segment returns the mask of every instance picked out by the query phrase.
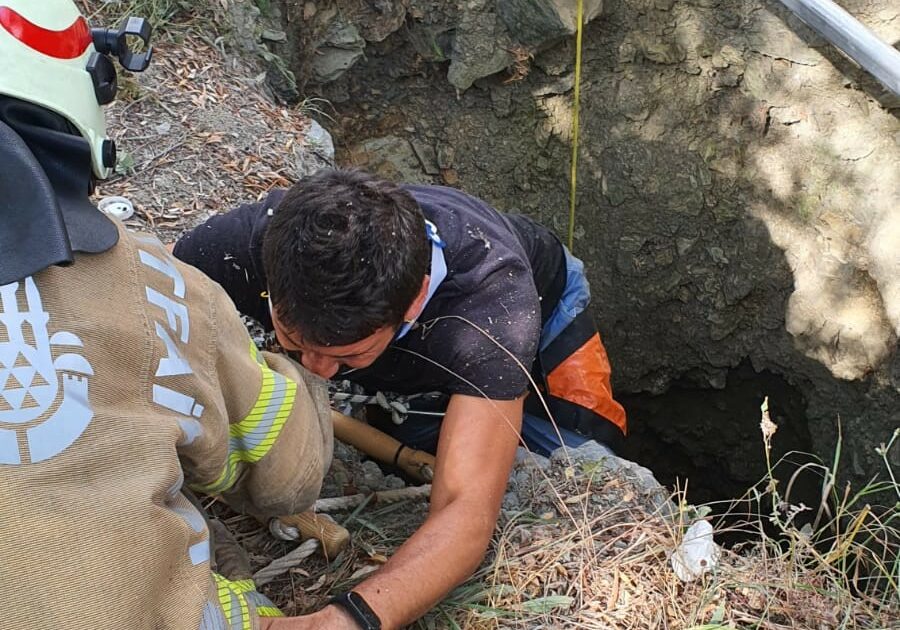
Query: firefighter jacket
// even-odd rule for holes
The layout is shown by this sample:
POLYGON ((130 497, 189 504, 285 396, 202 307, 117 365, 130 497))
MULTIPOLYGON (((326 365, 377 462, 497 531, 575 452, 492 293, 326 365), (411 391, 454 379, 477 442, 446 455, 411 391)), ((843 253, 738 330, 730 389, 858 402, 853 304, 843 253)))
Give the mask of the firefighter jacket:
POLYGON ((332 454, 331 420, 322 383, 282 356, 257 351, 226 292, 199 271, 172 258, 156 238, 129 233, 120 226, 120 243, 102 255, 78 255, 71 267, 52 267, 24 280, 0 286, 0 528, 0 628, 72 630, 140 629, 209 630, 258 627, 258 616, 279 614, 249 581, 229 582, 211 572, 209 533, 202 514, 186 499, 183 488, 220 496, 237 510, 263 517, 307 510, 317 497, 332 454))

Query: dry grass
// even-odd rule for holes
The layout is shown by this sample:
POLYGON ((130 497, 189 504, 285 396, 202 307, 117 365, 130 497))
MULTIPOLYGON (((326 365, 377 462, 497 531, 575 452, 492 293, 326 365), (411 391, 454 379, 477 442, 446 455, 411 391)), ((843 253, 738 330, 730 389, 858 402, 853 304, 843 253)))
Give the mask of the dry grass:
POLYGON ((514 83, 522 80, 528 76, 534 56, 532 52, 526 47, 521 45, 517 45, 507 50, 512 57, 512 63, 507 70, 509 76, 504 80, 504 84, 514 83))
MULTIPOLYGON (((547 473, 537 472, 522 510, 502 516, 487 559, 475 575, 414 626, 418 628, 555 628, 719 630, 744 628, 817 630, 899 628, 900 604, 896 583, 897 567, 890 567, 885 560, 897 561, 897 532, 867 510, 843 515, 850 526, 813 535, 788 528, 777 537, 770 536, 769 517, 749 517, 739 526, 755 534, 755 539, 723 551, 717 569, 694 582, 682 583, 672 572, 669 559, 688 525, 707 511, 648 492, 625 471, 611 472, 601 465, 588 463, 571 466, 556 465, 547 473), (880 549, 860 534, 865 531, 888 543, 880 549), (860 513, 866 526, 852 526, 860 513), (879 582, 865 577, 864 565, 879 582)), ((366 506, 338 518, 354 534, 351 547, 335 559, 313 558, 263 589, 289 615, 313 611, 378 568, 424 519, 428 508, 424 502, 407 502, 383 506, 366 506)), ((251 553, 256 569, 296 546, 275 540, 254 521, 218 509, 251 553)))
MULTIPOLYGON (((882 598, 874 594, 853 594, 848 578, 811 546, 785 549, 772 539, 746 545, 740 550, 725 550, 717 570, 697 582, 682 584, 669 568, 669 556, 679 542, 683 523, 649 511, 624 497, 620 505, 590 510, 578 525, 560 519, 538 527, 526 520, 507 523, 497 541, 495 564, 482 577, 486 586, 482 603, 466 602, 455 618, 460 627, 485 628, 515 627, 592 628, 690 628, 712 623, 713 627, 796 628, 888 628, 900 617, 895 587, 882 598), (585 523, 591 528, 585 536, 585 523)), ((558 492, 579 490, 557 476, 558 492)), ((612 479, 596 492, 606 494, 612 479)))
MULTIPOLYGON (((474 580, 441 605, 431 620, 442 618, 446 627, 487 628, 554 628, 715 629, 738 628, 783 629, 900 628, 900 530, 897 526, 900 503, 879 512, 865 502, 869 497, 887 491, 900 496, 900 491, 888 466, 890 482, 874 484, 853 495, 848 488, 834 496, 836 461, 831 469, 822 467, 823 503, 814 527, 795 525, 796 516, 807 508, 793 505, 779 493, 779 481, 770 476, 733 504, 731 513, 718 519, 717 534, 741 532, 753 538, 724 552, 716 569, 691 584, 679 581, 670 568, 669 558, 691 522, 709 512, 709 508, 694 508, 679 500, 679 492, 664 506, 641 495, 641 486, 620 472, 612 473, 599 466, 556 467, 535 485, 530 510, 507 519, 498 530, 491 559, 474 580), (736 519, 738 509, 746 510, 742 518, 736 519)), ((881 450, 887 466, 887 453, 900 438, 900 429, 881 450)), ((763 440, 767 450, 772 438, 771 431, 763 440)))
MULTIPOLYGON (((749 538, 744 543, 722 550, 719 566, 699 580, 683 584, 670 569, 670 558, 689 524, 709 513, 705 507, 695 508, 679 500, 682 492, 669 497, 642 484, 630 468, 611 471, 603 463, 555 463, 547 472, 530 468, 533 483, 518 488, 520 510, 503 513, 488 555, 480 570, 417 624, 416 628, 555 628, 720 630, 733 629, 867 629, 900 627, 900 592, 897 587, 897 507, 876 518, 874 510, 848 498, 843 505, 833 504, 834 518, 820 523, 818 532, 791 526, 797 511, 771 491, 780 485, 766 478, 732 509, 746 512, 715 519, 717 536, 739 530, 749 538), (766 507, 774 499, 774 515, 766 507), (746 511, 752 503, 754 516, 746 511)), ((299 614, 316 609, 378 568, 426 517, 427 505, 421 501, 381 506, 364 506, 340 519, 353 533, 353 545, 336 559, 311 558, 292 573, 266 587, 267 594, 288 613, 299 614)), ((274 541, 262 528, 242 517, 231 517, 260 566, 292 549, 293 545, 274 541)))

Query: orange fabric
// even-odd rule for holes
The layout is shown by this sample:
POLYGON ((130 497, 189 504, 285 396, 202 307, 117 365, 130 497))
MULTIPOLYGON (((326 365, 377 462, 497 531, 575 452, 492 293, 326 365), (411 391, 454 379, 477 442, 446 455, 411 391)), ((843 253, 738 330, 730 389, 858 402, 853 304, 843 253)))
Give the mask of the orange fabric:
POLYGON ((555 368, 546 378, 549 394, 586 408, 614 423, 623 433, 627 434, 626 414, 624 408, 614 400, 610 381, 611 367, 607 354, 598 334, 594 334, 590 339, 555 368))

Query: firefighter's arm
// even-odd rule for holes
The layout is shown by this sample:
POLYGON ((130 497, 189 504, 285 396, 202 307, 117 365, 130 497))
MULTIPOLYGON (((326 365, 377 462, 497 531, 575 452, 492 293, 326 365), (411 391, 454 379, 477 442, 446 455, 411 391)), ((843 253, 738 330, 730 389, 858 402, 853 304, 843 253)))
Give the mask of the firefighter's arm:
POLYGON ((211 416, 204 429, 219 437, 205 461, 196 461, 189 482, 191 489, 207 494, 220 495, 235 509, 261 517, 301 512, 309 508, 318 496, 332 453, 332 426, 324 382, 284 356, 257 351, 230 299, 217 285, 212 285, 216 294, 214 368, 219 396, 217 409, 206 410, 211 416), (209 426, 219 418, 218 426, 209 426))

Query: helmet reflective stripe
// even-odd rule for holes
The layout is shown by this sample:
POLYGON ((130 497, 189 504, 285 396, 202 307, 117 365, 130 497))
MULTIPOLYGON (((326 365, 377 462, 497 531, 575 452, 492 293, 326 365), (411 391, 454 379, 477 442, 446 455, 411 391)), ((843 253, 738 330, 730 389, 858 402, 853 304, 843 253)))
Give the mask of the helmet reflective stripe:
POLYGON ((98 103, 91 77, 86 68, 91 54, 95 51, 86 21, 72 0, 0 0, 0 57, 3 61, 3 70, 0 74, 0 94, 36 104, 61 115, 71 122, 91 145, 93 170, 99 178, 106 178, 110 173, 103 161, 103 146, 106 139, 106 125, 102 109, 98 103))
POLYGON ((71 59, 81 56, 92 42, 91 34, 86 20, 81 15, 67 28, 63 30, 50 30, 32 23, 12 9, 6 6, 0 6, 0 26, 20 41, 37 52, 60 59, 71 59))

